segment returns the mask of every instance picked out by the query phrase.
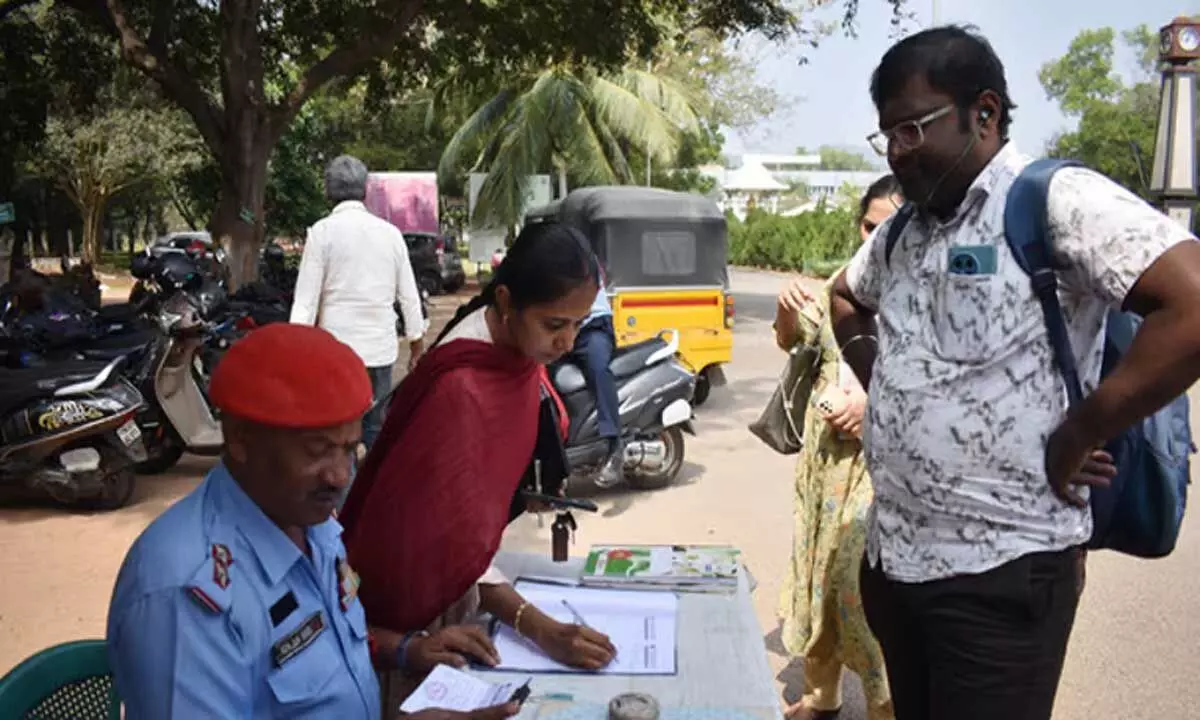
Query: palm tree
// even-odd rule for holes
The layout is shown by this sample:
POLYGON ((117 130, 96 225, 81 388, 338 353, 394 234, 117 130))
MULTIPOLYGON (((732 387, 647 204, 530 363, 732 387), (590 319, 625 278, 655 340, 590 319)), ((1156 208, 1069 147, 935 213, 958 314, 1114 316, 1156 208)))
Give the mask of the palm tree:
POLYGON ((698 103, 684 86, 646 71, 629 68, 608 75, 592 69, 558 66, 513 80, 475 110, 456 131, 443 152, 437 172, 444 179, 459 171, 470 149, 482 147, 470 169, 489 172, 477 202, 475 220, 482 225, 510 226, 520 221, 528 176, 551 169, 557 173, 560 196, 565 195, 568 171, 583 185, 634 183, 628 159, 629 148, 635 147, 657 163, 672 163, 684 135, 699 131, 698 103))

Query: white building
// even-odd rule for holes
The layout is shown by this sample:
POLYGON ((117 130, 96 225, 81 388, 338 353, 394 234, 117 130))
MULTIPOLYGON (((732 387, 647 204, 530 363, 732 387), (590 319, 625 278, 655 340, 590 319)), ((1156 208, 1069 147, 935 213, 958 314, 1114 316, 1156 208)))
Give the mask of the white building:
POLYGON ((717 186, 716 201, 725 209, 744 219, 746 211, 751 203, 770 212, 779 212, 781 197, 802 187, 808 199, 802 207, 815 206, 817 201, 836 202, 847 201, 861 194, 876 180, 887 173, 883 170, 858 172, 850 171, 828 171, 819 169, 820 155, 744 154, 731 157, 727 167, 711 165, 700 168, 701 172, 715 180, 717 186))

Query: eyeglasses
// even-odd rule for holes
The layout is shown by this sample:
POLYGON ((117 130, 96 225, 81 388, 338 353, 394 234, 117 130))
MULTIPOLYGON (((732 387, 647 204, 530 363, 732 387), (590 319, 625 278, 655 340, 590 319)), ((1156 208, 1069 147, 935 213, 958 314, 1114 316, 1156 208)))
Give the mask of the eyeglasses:
POLYGON ((924 141, 924 127, 951 112, 954 108, 954 104, 949 104, 933 111, 917 119, 899 123, 888 130, 878 131, 866 137, 874 151, 881 156, 887 156, 890 147, 893 142, 897 144, 899 151, 909 151, 920 147, 924 141))

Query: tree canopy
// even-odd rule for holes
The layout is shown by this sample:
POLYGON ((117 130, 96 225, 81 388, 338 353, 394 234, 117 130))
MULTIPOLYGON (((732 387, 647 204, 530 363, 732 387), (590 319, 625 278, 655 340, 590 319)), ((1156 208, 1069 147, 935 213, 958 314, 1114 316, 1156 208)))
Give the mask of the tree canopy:
POLYGON ((1148 199, 1148 174, 1153 158, 1159 99, 1159 88, 1155 76, 1157 57, 1157 34, 1146 25, 1121 33, 1121 40, 1135 55, 1137 64, 1128 81, 1113 68, 1117 35, 1112 28, 1085 30, 1076 36, 1063 56, 1044 65, 1038 76, 1048 97, 1058 103, 1064 114, 1077 121, 1076 129, 1059 133, 1049 142, 1048 153, 1053 156, 1074 158, 1103 173, 1148 199))
MULTIPOLYGON (((662 44, 708 30, 717 40, 755 31, 775 39, 791 36, 800 26, 784 0, 616 0, 606 3, 559 0, 226 0, 8 0, 0 5, 0 21, 18 24, 52 8, 72 12, 79 26, 106 39, 118 51, 120 60, 153 82, 170 103, 186 114, 213 162, 201 175, 217 198, 207 224, 231 250, 235 282, 252 274, 267 220, 268 202, 307 202, 308 196, 289 197, 269 187, 269 160, 309 102, 328 89, 343 93, 349 81, 364 77, 369 96, 395 98, 429 87, 446 76, 497 78, 533 67, 571 66, 609 75, 652 59, 662 44)), ((838 0, 851 19, 859 8, 856 0, 838 0)), ((88 73, 92 66, 76 57, 76 66, 88 73)), ((20 115, 37 124, 37 113, 20 115)), ((176 205, 183 206, 182 193, 175 193, 176 205)), ((887 0, 897 10, 904 0, 887 0)), ((29 45, 37 38, 16 37, 29 45)))

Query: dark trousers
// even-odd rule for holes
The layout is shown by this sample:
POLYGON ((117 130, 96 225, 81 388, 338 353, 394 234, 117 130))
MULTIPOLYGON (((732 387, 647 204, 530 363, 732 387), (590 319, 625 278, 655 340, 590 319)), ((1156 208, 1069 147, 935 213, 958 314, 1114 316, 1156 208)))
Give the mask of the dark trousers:
MULTIPOLYGON (((374 406, 362 419, 362 441, 368 452, 380 433, 387 413, 387 404, 379 401, 388 395, 392 388, 392 376, 393 368, 389 366, 367 367, 368 375, 372 386, 374 406)), ((337 503, 337 510, 340 511, 349 493, 356 476, 358 460, 356 456, 351 458, 350 480, 337 503)))
POLYGON ((1031 554, 984 573, 915 584, 895 582, 864 559, 861 572, 861 596, 868 622, 882 649, 897 720, 1049 720, 1078 603, 1080 551, 1074 550, 1031 554))
POLYGON ((595 397, 596 403, 599 435, 613 440, 620 436, 619 401, 615 378, 609 368, 615 349, 615 337, 611 317, 606 316, 590 321, 579 330, 571 357, 583 370, 588 387, 595 397))
POLYGON ((386 404, 380 402, 392 390, 392 366, 368 367, 367 369, 373 391, 373 398, 376 404, 362 419, 362 439, 365 446, 369 450, 380 433, 386 416, 386 404))

